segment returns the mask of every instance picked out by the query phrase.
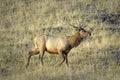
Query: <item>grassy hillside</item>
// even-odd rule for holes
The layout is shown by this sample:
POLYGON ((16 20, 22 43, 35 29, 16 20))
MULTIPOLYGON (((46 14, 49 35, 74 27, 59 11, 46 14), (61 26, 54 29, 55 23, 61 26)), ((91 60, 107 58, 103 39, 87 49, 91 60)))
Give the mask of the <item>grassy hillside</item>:
POLYGON ((120 78, 120 22, 120 0, 0 0, 0 80, 119 80, 120 78), (38 34, 49 34, 54 35, 61 34, 70 35, 74 34, 75 30, 70 26, 67 23, 65 19, 67 17, 70 23, 74 25, 78 25, 82 23, 88 27, 84 28, 89 31, 91 31, 92 35, 81 43, 78 47, 71 50, 68 57, 70 65, 70 67, 66 67, 64 63, 61 67, 55 67, 55 65, 59 63, 60 59, 59 55, 51 55, 46 52, 45 56, 44 57, 44 62, 45 66, 41 67, 39 63, 38 56, 33 56, 31 59, 30 66, 26 70, 25 66, 27 62, 27 55, 30 50, 34 47, 33 41, 34 37, 38 34))

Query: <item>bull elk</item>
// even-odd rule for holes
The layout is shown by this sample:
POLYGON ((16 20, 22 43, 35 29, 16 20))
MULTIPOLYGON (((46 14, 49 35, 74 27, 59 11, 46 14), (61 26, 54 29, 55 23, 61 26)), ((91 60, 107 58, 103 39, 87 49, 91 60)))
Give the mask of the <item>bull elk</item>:
POLYGON ((67 65, 68 65, 68 60, 67 56, 69 52, 72 48, 76 47, 80 44, 83 39, 84 38, 88 36, 90 36, 91 33, 85 30, 83 29, 85 28, 75 26, 70 24, 69 25, 73 26, 76 30, 75 34, 71 36, 61 35, 60 36, 46 35, 42 34, 44 35, 39 35, 35 37, 34 41, 35 49, 29 52, 28 55, 28 61, 26 67, 26 69, 29 65, 30 60, 31 56, 39 54, 39 58, 41 62, 42 66, 43 64, 43 58, 45 51, 46 51, 51 54, 58 54, 62 57, 62 61, 60 62, 59 67, 65 60, 67 65))

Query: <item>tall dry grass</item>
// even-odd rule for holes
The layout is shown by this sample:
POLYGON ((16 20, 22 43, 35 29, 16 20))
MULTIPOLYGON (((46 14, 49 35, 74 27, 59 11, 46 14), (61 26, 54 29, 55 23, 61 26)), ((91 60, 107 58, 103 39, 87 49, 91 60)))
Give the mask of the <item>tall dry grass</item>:
POLYGON ((120 32, 119 15, 119 6, 120 8, 119 0, 110 0, 112 1, 106 0, 51 0, 34 0, 36 1, 30 0, 0 0, 0 79, 3 80, 59 80, 81 80, 119 80, 120 70, 119 65, 120 67, 120 40, 119 36, 120 32), (67 66, 63 64, 61 67, 54 67, 55 65, 59 63, 60 60, 59 55, 51 55, 47 53, 45 53, 44 61, 45 65, 43 68, 39 63, 39 61, 38 56, 36 56, 32 57, 29 68, 25 70, 25 66, 27 61, 27 55, 28 51, 32 49, 34 46, 33 42, 33 38, 38 34, 48 34, 55 35, 60 34, 71 35, 76 31, 71 27, 69 26, 65 20, 65 16, 66 17, 68 18, 70 23, 75 25, 79 25, 81 23, 87 25, 86 29, 92 32, 92 36, 88 38, 83 41, 78 47, 73 49, 69 54, 68 58, 70 63, 70 67, 65 67, 67 66))

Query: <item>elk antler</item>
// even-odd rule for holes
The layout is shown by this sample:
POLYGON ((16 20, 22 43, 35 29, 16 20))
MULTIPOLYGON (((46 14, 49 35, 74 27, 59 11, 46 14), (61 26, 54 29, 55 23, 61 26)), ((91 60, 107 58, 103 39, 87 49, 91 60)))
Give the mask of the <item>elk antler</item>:
POLYGON ((73 25, 69 23, 67 18, 65 18, 65 19, 69 25, 73 27, 78 29, 78 26, 73 25))
POLYGON ((84 29, 86 26, 87 25, 79 24, 79 29, 84 29))

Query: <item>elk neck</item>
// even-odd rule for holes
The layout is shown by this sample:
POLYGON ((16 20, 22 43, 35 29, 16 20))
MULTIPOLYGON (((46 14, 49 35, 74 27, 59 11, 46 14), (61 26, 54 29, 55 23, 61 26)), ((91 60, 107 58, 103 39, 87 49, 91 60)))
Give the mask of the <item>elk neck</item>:
POLYGON ((68 40, 69 38, 69 42, 71 46, 72 47, 77 47, 83 39, 78 30, 74 35, 70 36, 69 36, 68 40))

